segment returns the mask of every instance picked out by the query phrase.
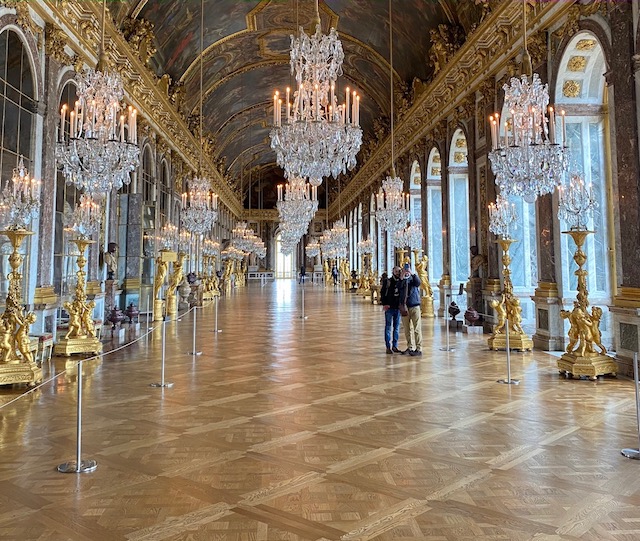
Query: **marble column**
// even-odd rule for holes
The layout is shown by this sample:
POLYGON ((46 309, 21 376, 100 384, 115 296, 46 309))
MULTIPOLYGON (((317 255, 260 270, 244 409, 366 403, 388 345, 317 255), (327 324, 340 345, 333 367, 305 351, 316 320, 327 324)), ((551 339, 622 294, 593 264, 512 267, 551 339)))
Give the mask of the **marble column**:
POLYGON ((152 285, 142 291, 141 277, 142 273, 142 245, 143 227, 142 220, 143 198, 142 194, 123 194, 119 196, 120 220, 119 228, 120 254, 124 254, 124 280, 122 285, 123 293, 120 297, 121 301, 121 308, 129 305, 132 301, 143 312, 151 310, 152 305, 151 301, 153 293, 152 285))
POLYGON ((609 17, 611 28, 611 54, 609 70, 606 76, 609 87, 609 103, 614 194, 617 281, 619 285, 611 310, 613 314, 616 349, 616 358, 620 368, 619 373, 632 373, 631 362, 634 351, 640 350, 640 166, 638 143, 638 106, 636 93, 640 85, 640 63, 634 60, 636 38, 633 29, 633 5, 626 2, 609 3, 609 17))

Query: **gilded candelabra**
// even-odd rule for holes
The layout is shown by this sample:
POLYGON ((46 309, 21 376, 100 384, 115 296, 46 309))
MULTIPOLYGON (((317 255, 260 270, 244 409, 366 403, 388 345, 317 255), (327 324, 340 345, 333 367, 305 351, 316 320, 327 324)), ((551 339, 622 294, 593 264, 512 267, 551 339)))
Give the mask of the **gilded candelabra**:
POLYGON ((4 230, 1 233, 8 237, 13 248, 9 261, 12 271, 8 274, 9 286, 4 313, 0 317, 0 384, 26 383, 33 385, 42 380, 42 370, 37 365, 34 359, 34 350, 31 346, 29 335, 30 326, 37 320, 34 312, 26 312, 22 303, 22 274, 20 270, 24 258, 18 251, 27 236, 32 236, 33 232, 20 228, 4 230))
POLYGON ((87 262, 85 255, 86 250, 89 245, 95 242, 85 238, 78 238, 71 241, 77 246, 79 253, 77 260, 78 271, 76 272, 77 280, 74 298, 72 302, 66 301, 63 306, 69 315, 68 330, 64 337, 58 341, 54 348, 54 353, 65 356, 69 356, 73 354, 98 354, 102 352, 102 345, 98 338, 93 317, 94 301, 87 302, 86 287, 86 273, 84 269, 87 262))
POLYGON ((178 312, 178 308, 177 297, 178 299, 177 289, 180 285, 184 277, 184 264, 187 254, 181 250, 177 255, 177 259, 173 263, 172 273, 169 277, 167 290, 166 291, 166 311, 168 316, 175 316, 178 312))
POLYGON ((419 254, 420 250, 413 250, 416 266, 416 271, 421 283, 421 291, 422 295, 421 300, 421 315, 425 317, 435 318, 434 306, 433 291, 429 282, 428 269, 428 257, 424 254, 420 259, 419 254))
POLYGON ((570 326, 568 334, 569 340, 565 352, 558 361, 558 368, 560 372, 568 377, 577 376, 586 376, 593 380, 597 379, 598 375, 610 374, 615 375, 617 371, 617 365, 611 356, 606 355, 607 351, 601 342, 601 334, 599 326, 602 315, 602 309, 598 307, 592 307, 591 312, 588 311, 589 304, 586 278, 589 272, 583 268, 587 260, 583 247, 587 236, 594 232, 584 229, 573 229, 562 233, 571 236, 577 246, 573 258, 579 268, 574 273, 577 278, 577 296, 572 310, 561 310, 561 318, 569 320, 570 326))
POLYGON ((488 340, 488 345, 491 350, 506 349, 507 345, 506 336, 506 326, 508 320, 509 348, 522 351, 533 349, 533 341, 524 331, 521 325, 522 319, 520 302, 513 292, 513 285, 510 277, 511 273, 510 267, 511 259, 509 253, 510 246, 515 240, 502 237, 497 240, 503 252, 502 258, 503 272, 503 289, 500 299, 491 301, 491 306, 496 311, 497 323, 494 327, 492 336, 488 340))

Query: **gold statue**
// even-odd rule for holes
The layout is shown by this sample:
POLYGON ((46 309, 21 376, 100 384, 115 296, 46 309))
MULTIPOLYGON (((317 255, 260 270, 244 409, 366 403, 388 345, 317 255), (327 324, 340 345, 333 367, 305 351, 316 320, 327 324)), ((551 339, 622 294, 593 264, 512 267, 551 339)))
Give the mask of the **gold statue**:
POLYGON ((421 287, 422 295, 428 297, 433 297, 433 292, 431 286, 429 282, 428 271, 428 257, 424 254, 420 260, 416 259, 416 266, 415 264, 416 271, 421 283, 421 287))
POLYGON ((30 346, 29 328, 36 320, 36 314, 30 311, 24 318, 18 320, 19 326, 15 337, 16 345, 22 357, 22 361, 30 364, 34 362, 33 355, 30 346))
POLYGON ((330 286, 328 285, 331 284, 332 280, 331 270, 328 259, 325 259, 323 263, 323 267, 324 281, 326 286, 330 286))
POLYGON ((186 257, 186 253, 182 252, 179 252, 176 260, 173 264, 173 271, 169 278, 168 285, 166 292, 166 296, 175 295, 176 291, 182 280, 184 276, 184 268, 183 270, 184 261, 186 257))
POLYGON ((96 338, 96 334, 95 325, 93 318, 93 311, 95 307, 95 301, 90 301, 83 308, 81 320, 84 328, 84 334, 91 338, 96 338))
POLYGON ((63 305, 69 316, 68 331, 64 337, 65 339, 74 338, 82 336, 81 333, 81 311, 77 305, 77 300, 73 303, 66 301, 63 305))
POLYGON ((161 300, 161 290, 165 280, 167 274, 168 266, 168 262, 164 261, 160 256, 156 260, 156 272, 154 280, 154 299, 161 300))
POLYGON ((1 362, 8 363, 14 358, 14 339, 12 326, 9 323, 5 318, 0 318, 0 358, 1 362))
POLYGON ((490 305, 496 312, 497 324, 493 328, 493 333, 497 335, 501 333, 505 327, 506 319, 506 313, 504 301, 504 294, 500 300, 491 300, 490 305))

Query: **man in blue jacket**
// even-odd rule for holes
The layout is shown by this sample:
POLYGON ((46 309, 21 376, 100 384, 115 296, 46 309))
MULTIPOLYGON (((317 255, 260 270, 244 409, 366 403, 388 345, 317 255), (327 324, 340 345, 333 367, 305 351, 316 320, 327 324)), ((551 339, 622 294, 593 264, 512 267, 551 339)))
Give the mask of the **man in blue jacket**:
POLYGON ((422 356, 422 350, 421 308, 420 289, 421 282, 417 275, 411 271, 410 265, 406 263, 402 272, 399 290, 400 303, 405 303, 409 313, 401 318, 407 342, 407 349, 402 353, 414 356, 422 356))

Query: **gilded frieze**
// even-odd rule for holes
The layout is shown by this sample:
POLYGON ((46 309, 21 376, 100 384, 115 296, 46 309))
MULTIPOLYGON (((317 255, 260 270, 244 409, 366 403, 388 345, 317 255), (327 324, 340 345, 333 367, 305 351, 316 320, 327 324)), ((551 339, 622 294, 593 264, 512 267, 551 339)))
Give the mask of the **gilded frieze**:
POLYGON ((573 80, 567 80, 563 82, 563 87, 562 91, 564 96, 570 98, 579 98, 581 95, 582 85, 581 81, 573 80))
POLYGON ((567 64, 568 70, 572 72, 583 72, 586 70, 587 60, 587 56, 577 55, 575 56, 571 56, 567 64))

